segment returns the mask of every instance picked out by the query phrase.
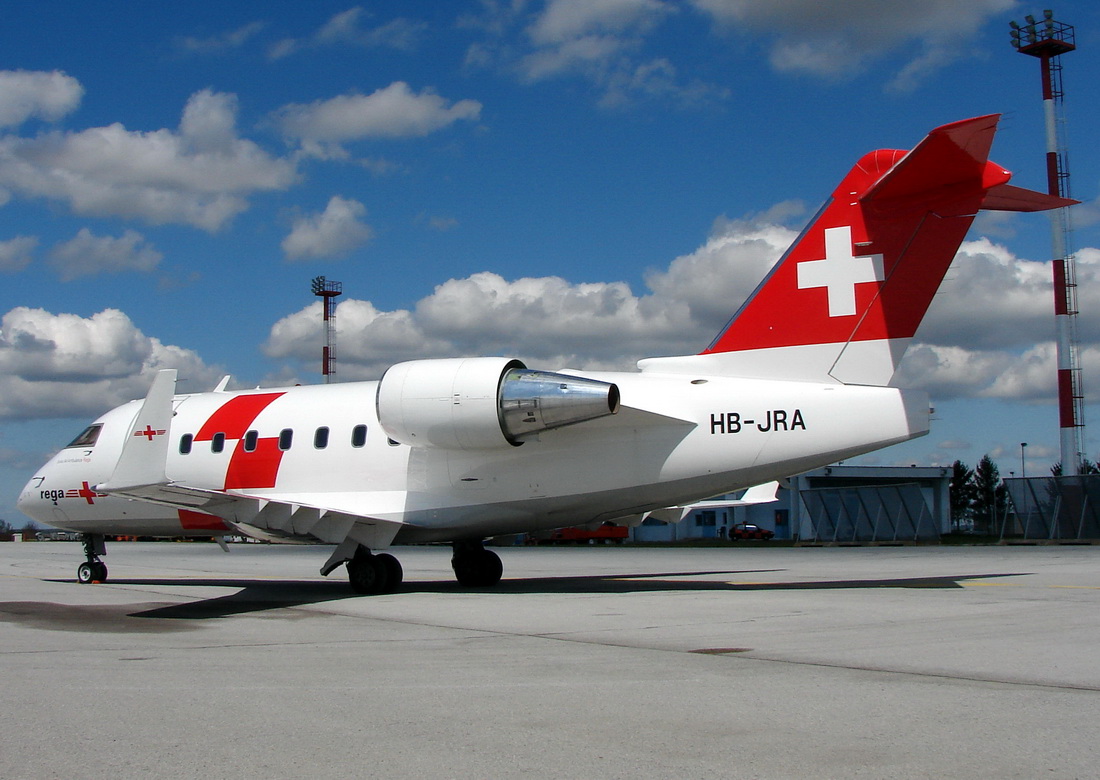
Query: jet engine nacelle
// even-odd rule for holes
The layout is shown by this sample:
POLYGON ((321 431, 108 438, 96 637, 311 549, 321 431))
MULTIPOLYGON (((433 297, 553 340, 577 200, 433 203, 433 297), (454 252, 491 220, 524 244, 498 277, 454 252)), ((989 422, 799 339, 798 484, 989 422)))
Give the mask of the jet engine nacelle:
POLYGON ((387 370, 378 384, 376 403, 379 422, 390 439, 411 446, 470 450, 518 446, 524 438, 540 432, 617 413, 620 393, 614 384, 573 376, 527 369, 521 361, 507 358, 460 358, 412 361, 396 364, 387 370))

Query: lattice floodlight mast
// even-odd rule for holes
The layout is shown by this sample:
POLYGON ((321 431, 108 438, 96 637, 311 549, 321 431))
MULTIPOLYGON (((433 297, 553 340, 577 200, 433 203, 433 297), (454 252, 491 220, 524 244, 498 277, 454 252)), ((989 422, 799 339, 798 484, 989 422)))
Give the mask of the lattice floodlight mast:
POLYGON ((327 384, 332 376, 336 371, 336 299, 342 292, 342 282, 327 281, 325 276, 318 276, 311 281, 311 289, 313 294, 322 298, 323 306, 324 338, 325 337, 322 353, 322 374, 327 384))
MULTIPOLYGON (((1058 385, 1061 461, 1064 475, 1077 475, 1084 455, 1084 397, 1077 336, 1077 305, 1075 259, 1069 247, 1070 217, 1067 207, 1049 211, 1052 228, 1052 250, 1057 337, 1058 385)), ((1061 54, 1075 50, 1074 29, 1071 25, 1056 21, 1051 10, 1044 10, 1042 22, 1030 15, 1026 16, 1024 26, 1010 21, 1012 43, 1016 50, 1040 59, 1047 146, 1046 165, 1049 194, 1069 198, 1069 173, 1065 143, 1061 54)))

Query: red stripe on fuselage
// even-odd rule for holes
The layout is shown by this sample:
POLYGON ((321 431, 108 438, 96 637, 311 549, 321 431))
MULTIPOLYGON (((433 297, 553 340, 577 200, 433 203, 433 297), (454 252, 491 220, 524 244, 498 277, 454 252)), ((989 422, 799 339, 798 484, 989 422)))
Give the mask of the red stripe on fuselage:
POLYGON ((241 439, 260 412, 285 393, 268 393, 262 394, 241 395, 233 398, 218 409, 199 430, 195 437, 194 441, 210 441, 216 433, 223 433, 227 439, 241 439))
POLYGON ((283 453, 278 447, 278 438, 261 438, 257 440, 255 451, 245 452, 243 438, 258 416, 272 403, 286 393, 279 392, 236 396, 217 409, 196 434, 194 441, 209 441, 218 433, 224 434, 227 440, 237 440, 226 471, 224 489, 274 488, 283 453))
POLYGON ((244 440, 239 441, 231 457, 225 479, 224 489, 270 488, 275 486, 283 451, 279 449, 278 438, 258 438, 254 452, 244 451, 244 440))

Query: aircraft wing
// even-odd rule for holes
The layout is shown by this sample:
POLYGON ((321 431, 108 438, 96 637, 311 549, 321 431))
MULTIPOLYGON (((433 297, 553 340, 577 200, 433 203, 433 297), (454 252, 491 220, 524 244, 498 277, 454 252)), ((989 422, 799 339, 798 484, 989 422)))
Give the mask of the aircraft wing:
POLYGON ((700 509, 711 509, 728 508, 772 502, 776 501, 779 484, 776 480, 751 487, 739 499, 722 499, 706 500, 690 504, 651 511, 643 514, 640 521, 651 517, 664 522, 679 523, 691 512, 700 509))
POLYGON ((701 501, 690 505, 691 509, 725 508, 744 506, 773 502, 777 500, 777 492, 780 486, 777 480, 749 487, 739 499, 713 499, 701 501))
MULTIPOLYGON (((384 550, 390 543, 403 523, 369 514, 341 502, 338 494, 332 502, 323 494, 314 494, 311 500, 304 496, 284 496, 274 497, 201 489, 167 481, 161 483, 118 487, 98 485, 98 491, 187 511, 209 514, 220 518, 250 535, 275 541, 314 541, 339 544, 352 534, 365 545, 384 550)), ((369 495, 359 494, 357 504, 369 503, 369 495)))

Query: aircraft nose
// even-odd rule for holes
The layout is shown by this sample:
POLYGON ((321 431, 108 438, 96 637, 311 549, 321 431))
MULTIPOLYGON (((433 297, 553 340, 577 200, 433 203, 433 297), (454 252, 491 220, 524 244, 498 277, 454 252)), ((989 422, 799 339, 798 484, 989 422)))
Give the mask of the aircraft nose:
POLYGON ((48 502, 43 499, 41 487, 45 480, 40 471, 38 475, 29 480, 21 492, 16 503, 17 509, 38 522, 47 522, 46 515, 50 513, 47 507, 48 502))

